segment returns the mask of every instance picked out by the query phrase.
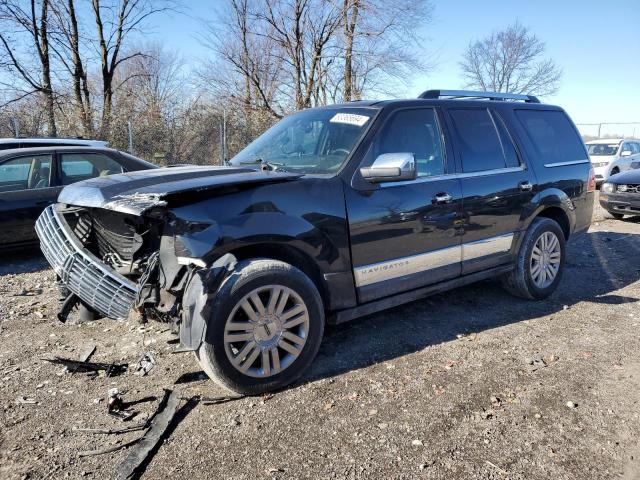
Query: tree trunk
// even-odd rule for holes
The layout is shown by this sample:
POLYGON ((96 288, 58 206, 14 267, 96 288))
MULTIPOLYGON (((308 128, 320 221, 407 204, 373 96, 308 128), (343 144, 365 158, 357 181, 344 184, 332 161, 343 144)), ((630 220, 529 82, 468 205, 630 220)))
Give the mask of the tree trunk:
POLYGON ((45 106, 48 128, 48 135, 52 137, 57 137, 57 130, 55 118, 55 104, 54 93, 52 88, 50 66, 49 50, 48 27, 49 1, 43 0, 41 14, 40 39, 39 51, 42 68, 42 93, 45 98, 45 106))
POLYGON ((68 11, 71 29, 68 34, 69 38, 73 67, 74 69, 72 73, 74 94, 76 103, 76 111, 78 116, 81 121, 83 130, 83 137, 88 138, 93 137, 93 124, 91 108, 91 99, 88 87, 87 77, 80 54, 80 41, 78 25, 74 2, 74 0, 68 0, 68 11))
POLYGON ((343 82, 344 86, 343 97, 344 101, 351 101, 353 96, 353 79, 352 75, 353 69, 352 61, 355 30, 359 9, 359 0, 344 0, 343 15, 343 27, 345 38, 345 61, 343 82), (349 20, 349 11, 351 11, 351 17, 349 20))

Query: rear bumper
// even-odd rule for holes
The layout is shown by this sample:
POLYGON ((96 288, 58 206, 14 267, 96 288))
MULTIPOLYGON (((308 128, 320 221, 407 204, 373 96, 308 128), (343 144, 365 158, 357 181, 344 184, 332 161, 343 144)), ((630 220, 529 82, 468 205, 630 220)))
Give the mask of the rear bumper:
POLYGON ((610 212, 631 215, 640 215, 640 194, 621 194, 617 193, 611 194, 603 194, 601 191, 600 198, 600 205, 606 210, 610 212))
POLYGON ((40 240, 41 250, 63 283, 86 304, 104 316, 115 319, 122 319, 126 318, 138 295, 138 289, 137 285, 113 270, 84 248, 82 244, 70 229, 63 216, 57 212, 55 205, 46 208, 36 222, 36 231, 40 240))

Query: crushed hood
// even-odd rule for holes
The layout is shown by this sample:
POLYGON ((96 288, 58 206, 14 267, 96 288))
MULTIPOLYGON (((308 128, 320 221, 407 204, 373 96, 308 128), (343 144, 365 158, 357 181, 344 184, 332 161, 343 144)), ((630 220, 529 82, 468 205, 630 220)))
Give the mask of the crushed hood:
POLYGON ((146 170, 94 178, 66 186, 59 195, 58 202, 71 205, 95 208, 103 208, 130 214, 139 215, 152 208, 167 205, 171 197, 188 192, 206 192, 227 186, 270 183, 294 180, 302 175, 286 172, 264 171, 245 168, 229 167, 208 167, 186 166, 146 170))

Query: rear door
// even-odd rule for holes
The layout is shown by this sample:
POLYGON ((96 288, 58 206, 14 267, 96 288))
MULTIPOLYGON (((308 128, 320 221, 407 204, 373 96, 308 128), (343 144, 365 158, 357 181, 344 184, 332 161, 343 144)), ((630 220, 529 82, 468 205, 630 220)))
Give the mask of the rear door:
POLYGON ((417 165, 417 179, 375 184, 367 183, 357 171, 352 188, 346 188, 346 204, 349 223, 352 258, 359 301, 365 302, 458 276, 460 272, 460 232, 458 223, 461 215, 462 199, 459 180, 453 175, 455 167, 441 129, 441 120, 436 108, 399 108, 387 118, 371 143, 361 166, 368 166, 381 154, 408 152, 413 154, 417 165), (359 180, 362 188, 357 186, 359 180))
POLYGON ((3 161, 0 165, 0 246, 6 246, 28 242, 35 242, 37 238, 34 227, 35 221, 45 207, 55 202, 61 189, 55 182, 53 155, 49 154, 25 155, 17 156, 3 161))
POLYGON ((473 107, 447 108, 447 116, 454 139, 453 145, 457 159, 463 198, 464 233, 462 237, 462 273, 465 274, 503 264, 511 260, 511 250, 515 236, 522 229, 526 217, 523 213, 530 204, 536 190, 536 179, 534 173, 528 169, 516 147, 503 119, 498 112, 489 108, 473 107))

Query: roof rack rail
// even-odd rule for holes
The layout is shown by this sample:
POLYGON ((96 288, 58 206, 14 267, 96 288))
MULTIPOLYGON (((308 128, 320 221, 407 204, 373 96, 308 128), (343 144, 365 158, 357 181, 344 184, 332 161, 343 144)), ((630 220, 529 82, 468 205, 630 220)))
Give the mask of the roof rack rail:
POLYGON ((465 98, 472 98, 494 100, 500 101, 501 100, 523 101, 527 103, 540 103, 540 100, 536 97, 532 95, 479 91, 453 90, 428 90, 420 94, 418 98, 425 99, 437 99, 445 97, 456 99, 465 98))

